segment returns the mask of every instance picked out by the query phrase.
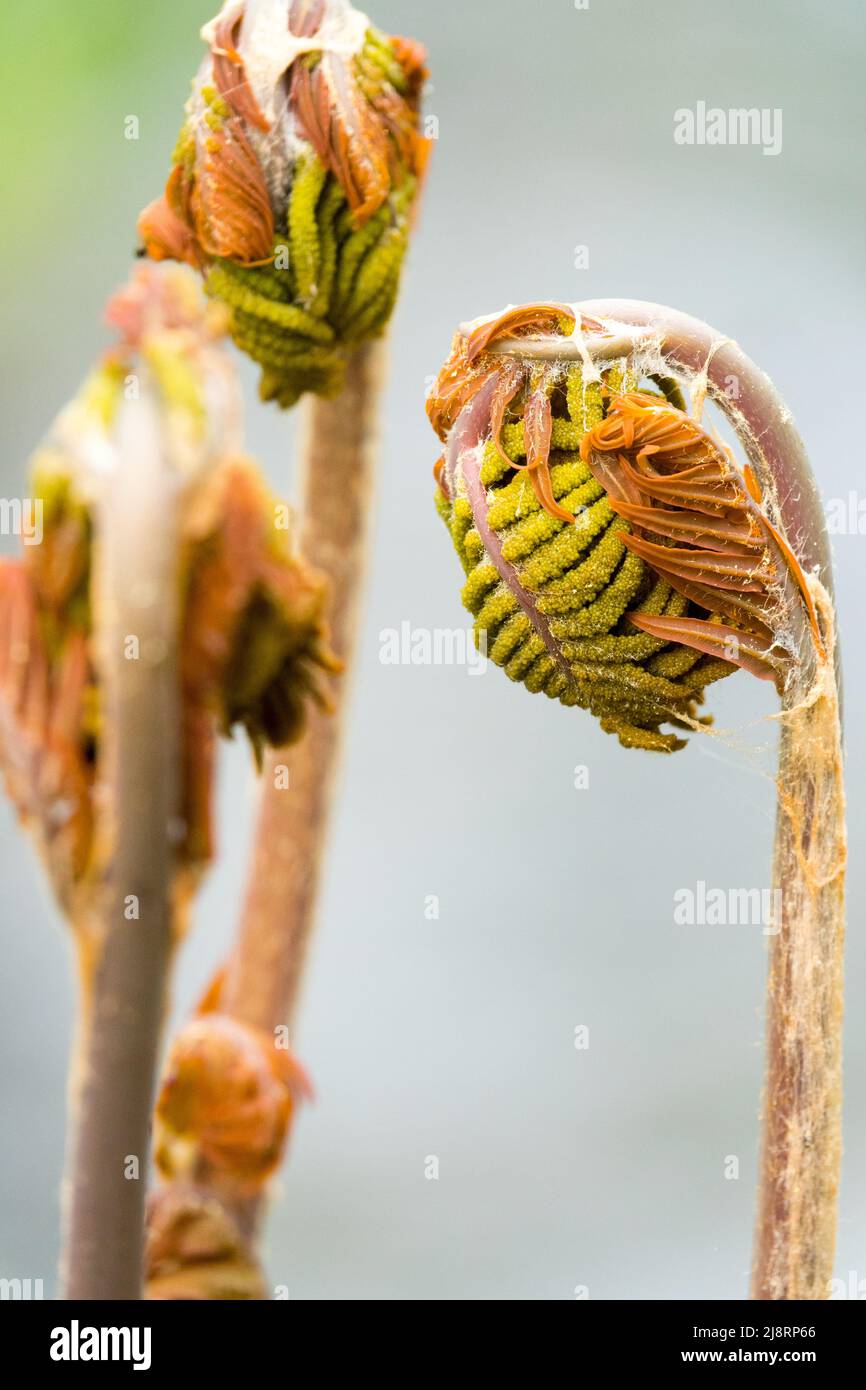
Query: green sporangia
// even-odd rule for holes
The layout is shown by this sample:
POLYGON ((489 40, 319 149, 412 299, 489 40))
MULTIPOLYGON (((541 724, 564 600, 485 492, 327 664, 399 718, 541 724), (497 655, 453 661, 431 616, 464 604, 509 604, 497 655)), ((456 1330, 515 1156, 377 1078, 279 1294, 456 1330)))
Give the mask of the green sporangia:
MULTIPOLYGON (((706 687, 734 670, 729 662, 636 630, 628 613, 682 617, 689 613, 689 601, 625 547, 631 525, 615 513, 603 488, 579 453, 584 436, 605 417, 601 382, 584 383, 581 367, 572 366, 554 394, 549 465, 554 499, 577 517, 572 525, 546 511, 531 486, 526 469, 525 425, 521 420, 504 426, 501 440, 506 459, 491 439, 483 443, 478 476, 487 498, 486 523, 514 580, 507 582, 488 553, 466 492, 459 484, 453 499, 438 490, 437 505, 464 569, 463 604, 473 616, 476 643, 505 674, 531 691, 589 711, 625 746, 672 752, 685 744, 681 737, 661 731, 661 724, 687 725, 695 720, 706 687)), ((625 391, 637 384, 620 365, 607 372, 604 380, 611 390, 625 391)))

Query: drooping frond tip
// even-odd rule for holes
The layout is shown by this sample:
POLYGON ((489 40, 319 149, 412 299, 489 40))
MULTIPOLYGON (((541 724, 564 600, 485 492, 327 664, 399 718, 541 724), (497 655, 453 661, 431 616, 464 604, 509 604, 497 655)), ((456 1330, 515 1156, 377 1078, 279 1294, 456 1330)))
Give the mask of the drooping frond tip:
POLYGON ((545 302, 511 309, 459 332, 428 401, 428 417, 447 448, 435 467, 440 506, 468 575, 463 598, 492 659, 530 688, 590 709, 624 744, 671 751, 681 740, 660 731, 661 723, 693 725, 705 685, 739 666, 782 687, 799 652, 791 636, 791 613, 803 610, 819 659, 825 657, 824 640, 807 578, 788 542, 765 508, 752 470, 738 468, 729 450, 687 412, 676 380, 656 378, 657 390, 641 389, 643 370, 635 354, 615 356, 616 330, 570 306, 545 302))

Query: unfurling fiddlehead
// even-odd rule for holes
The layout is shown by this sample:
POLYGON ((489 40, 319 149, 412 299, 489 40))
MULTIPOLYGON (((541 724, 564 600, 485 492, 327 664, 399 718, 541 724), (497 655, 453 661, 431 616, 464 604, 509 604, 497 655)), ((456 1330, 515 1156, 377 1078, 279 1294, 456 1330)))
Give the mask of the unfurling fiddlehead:
POLYGON ((231 336, 261 367, 260 395, 287 408, 308 390, 331 397, 340 391, 351 351, 384 331, 394 305, 415 202, 430 146, 418 131, 420 94, 426 75, 423 50, 411 41, 385 36, 345 0, 230 0, 202 33, 210 51, 195 80, 165 194, 142 213, 138 230, 151 257, 184 260, 203 271, 208 293, 231 308, 231 336))
POLYGON ((773 884, 780 904, 771 946, 767 1001, 766 1079, 752 1296, 761 1299, 826 1299, 832 1274, 841 1142, 841 1044, 846 836, 832 569, 820 495, 794 421, 766 375, 731 341, 695 319, 658 305, 626 300, 525 306, 463 327, 433 390, 427 412, 447 451, 436 467, 438 502, 468 576, 462 594, 491 657, 530 689, 591 710, 627 746, 673 751, 681 742, 661 724, 696 726, 696 707, 707 684, 739 667, 776 684, 782 706, 773 884), (748 461, 740 471, 728 449, 685 410, 684 385, 700 406, 708 394, 733 426, 748 461))
POLYGON ((653 372, 652 390, 639 390, 644 375, 637 359, 601 324, 565 305, 541 304, 514 309, 459 333, 427 404, 430 420, 449 448, 437 465, 438 504, 466 573, 462 600, 474 617, 476 638, 511 678, 564 704, 588 708, 624 746, 672 752, 684 741, 660 726, 693 727, 707 686, 740 666, 782 687, 797 647, 781 616, 802 606, 821 649, 817 617, 807 582, 788 544, 761 508, 759 487, 750 468, 740 473, 727 449, 685 411, 681 389, 673 377, 653 372), (583 344, 583 333, 595 334, 607 364, 597 369, 583 344), (584 348, 557 356, 557 340, 584 348), (543 356, 533 350, 541 333, 547 334, 543 356))
MULTIPOLYGON (((165 195, 142 212, 138 227, 150 257, 186 261, 202 274, 208 295, 226 308, 233 341, 261 367, 259 395, 288 408, 306 393, 306 437, 301 466, 300 536, 303 553, 329 580, 329 625, 341 656, 350 660, 371 504, 376 407, 384 376, 381 340, 391 315, 431 142, 420 134, 420 101, 426 74, 423 49, 410 40, 385 36, 345 0, 229 0, 202 33, 209 50, 193 86, 165 195)), ((248 891, 219 1016, 193 1023, 181 1040, 196 1040, 206 1026, 208 1057, 217 1057, 217 1040, 268 1040, 293 1012, 313 919, 315 873, 322 851, 339 725, 329 708, 327 720, 314 715, 307 735, 293 754, 287 787, 273 751, 268 758, 248 891)), ((233 684, 246 697, 232 708, 260 744, 271 739, 275 727, 297 727, 284 703, 260 700, 253 728, 240 712, 250 704, 243 677, 269 653, 255 642, 231 664, 233 684)), ((190 1201, 205 1199, 221 1184, 220 1172, 201 1163, 190 1201)), ((172 1202, 171 1229, 182 1243, 188 1232, 179 1202, 172 1202)), ((248 1198, 247 1228, 265 1185, 248 1198)), ((193 1270, 183 1287, 197 1287, 193 1270)), ((202 1267, 201 1287, 213 1271, 202 1267)))

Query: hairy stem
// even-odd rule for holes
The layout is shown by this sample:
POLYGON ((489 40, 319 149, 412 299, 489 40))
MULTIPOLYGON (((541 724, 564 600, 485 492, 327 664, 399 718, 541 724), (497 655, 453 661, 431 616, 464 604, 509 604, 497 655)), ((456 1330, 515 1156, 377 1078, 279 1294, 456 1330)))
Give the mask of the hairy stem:
POLYGON ((845 806, 837 690, 830 670, 811 691, 787 694, 781 737, 774 881, 780 890, 780 921, 771 948, 767 1003, 766 1093, 752 1292, 754 1299, 822 1299, 828 1296, 835 1247, 837 1194, 841 1153, 841 1106, 844 939, 845 806))
MULTIPOLYGON (((341 682, 340 707, 333 715, 313 713, 305 737, 288 756, 278 750, 268 759, 254 851, 239 934, 224 987, 223 1008, 241 1021, 266 1030, 294 1021, 314 918, 317 886, 346 701, 345 684, 341 682), (288 786, 279 774, 281 766, 288 766, 288 786)), ((376 343, 361 348, 352 360, 343 392, 334 402, 310 397, 306 409, 299 546, 306 560, 329 576, 331 589, 329 613, 334 649, 350 665, 355 645, 358 600, 363 581, 372 508, 377 407, 384 373, 382 344, 376 343)))
POLYGON ((77 926, 86 1003, 70 1085, 73 1128, 65 1190, 65 1237, 62 1264, 63 1296, 69 1299, 137 1299, 141 1297, 145 1183, 156 1064, 172 938, 172 822, 177 813, 179 694, 177 658, 177 484, 167 465, 159 421, 147 396, 121 406, 117 427, 119 468, 105 483, 97 518, 95 618, 103 709, 104 753, 100 768, 105 872, 77 926))

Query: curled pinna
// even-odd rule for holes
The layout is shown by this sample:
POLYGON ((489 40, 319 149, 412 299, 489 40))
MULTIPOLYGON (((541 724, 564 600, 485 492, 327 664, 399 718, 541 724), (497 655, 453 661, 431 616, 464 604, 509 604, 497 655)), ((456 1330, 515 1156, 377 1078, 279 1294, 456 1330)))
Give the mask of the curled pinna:
POLYGON ((674 729, 695 727, 706 687, 740 667, 783 688, 801 651, 804 624, 818 660, 827 655, 809 579, 765 501, 750 463, 739 469, 729 448, 687 411, 683 387, 701 381, 694 371, 677 372, 654 335, 567 304, 541 303, 514 308, 461 329, 428 401, 428 416, 447 449, 437 466, 438 504, 466 573, 462 602, 474 616, 476 640, 509 677, 564 704, 586 707, 624 746, 671 752, 684 745, 674 729))
POLYGON ((156 1107, 155 1162, 164 1179, 192 1178, 225 1195, 248 1195, 256 1192, 273 1172, 281 1160, 292 1116, 300 1099, 311 1094, 310 1084, 302 1067, 289 1052, 276 1046, 275 1038, 218 1012, 209 1012, 191 1020, 173 1042, 156 1107))
POLYGON ((138 228, 148 255, 185 261, 202 271, 209 294, 229 306, 234 342, 261 366, 260 395, 288 408, 307 390, 331 397, 341 389, 350 351, 384 331, 394 306, 415 202, 431 145, 419 132, 421 91, 426 77, 423 50, 415 42, 382 34, 346 0, 230 0, 201 33, 209 51, 195 79, 164 195, 143 211, 138 228))

